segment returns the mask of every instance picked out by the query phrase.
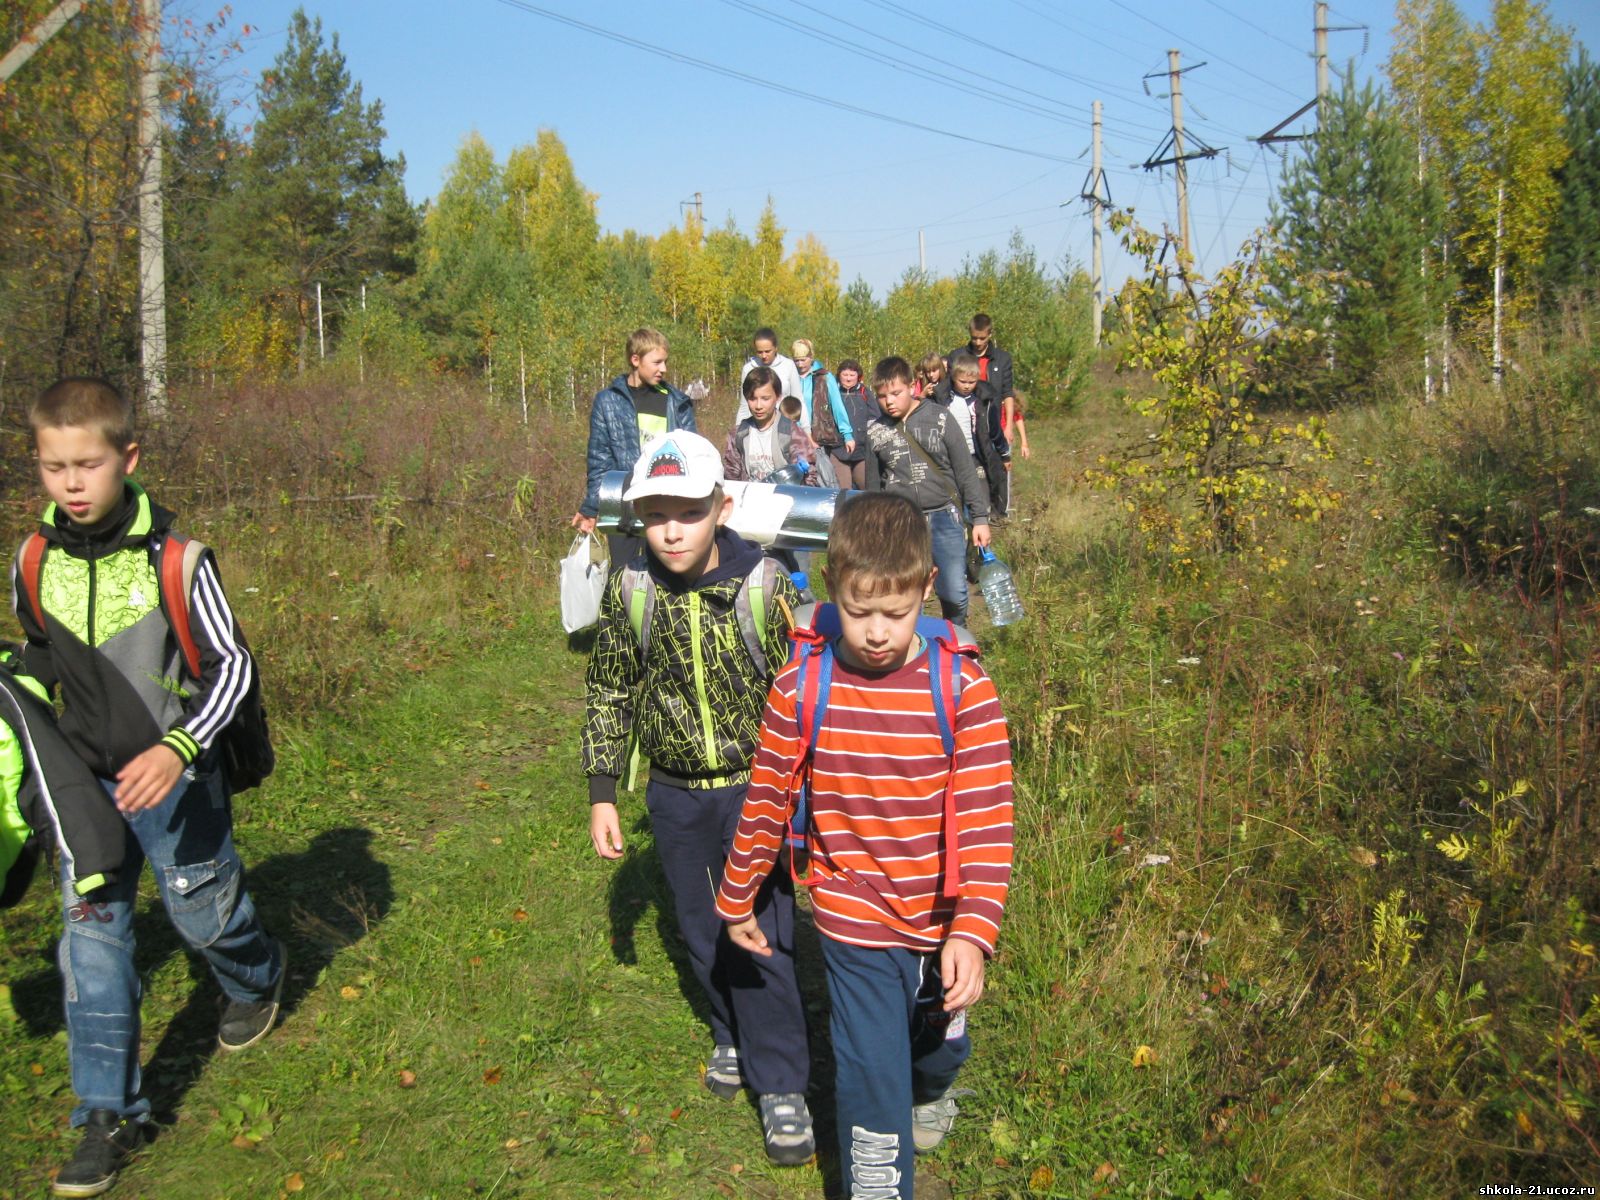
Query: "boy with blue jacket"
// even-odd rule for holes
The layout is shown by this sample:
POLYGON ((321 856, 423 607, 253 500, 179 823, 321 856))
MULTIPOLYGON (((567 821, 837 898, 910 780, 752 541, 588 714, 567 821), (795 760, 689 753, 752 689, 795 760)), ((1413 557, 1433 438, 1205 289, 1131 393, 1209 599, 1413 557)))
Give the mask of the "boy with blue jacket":
MULTIPOLYGON (((653 436, 680 429, 695 432, 696 424, 693 401, 684 393, 665 382, 668 354, 667 338, 654 328, 642 327, 631 333, 625 347, 630 369, 597 393, 592 404, 588 444, 586 493, 570 524, 584 533, 593 533, 598 519, 598 495, 601 478, 609 471, 631 471, 645 442, 653 436)), ((612 573, 620 570, 630 556, 635 543, 624 535, 609 535, 612 573)))

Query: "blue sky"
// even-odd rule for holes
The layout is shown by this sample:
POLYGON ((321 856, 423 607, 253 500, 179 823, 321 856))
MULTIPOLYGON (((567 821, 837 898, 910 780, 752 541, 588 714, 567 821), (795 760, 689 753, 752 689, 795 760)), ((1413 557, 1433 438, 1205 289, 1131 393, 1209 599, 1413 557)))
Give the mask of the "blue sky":
MULTIPOLYGON (((338 37, 353 76, 384 105, 389 151, 405 153, 407 191, 418 202, 435 193, 464 136, 476 129, 503 158, 546 126, 560 134, 607 230, 658 233, 680 220, 680 205, 699 191, 709 225, 732 219, 749 231, 770 194, 790 238, 814 232, 840 263, 842 284, 864 277, 880 297, 918 258, 918 231, 925 233, 928 269, 945 274, 1019 230, 1045 261, 1090 262, 1091 221, 1079 196, 1089 173, 1091 103, 1103 101, 1105 161, 1112 200, 1153 225, 1177 221, 1171 172, 1140 170, 1170 131, 1166 51, 1182 51, 1186 133, 1224 152, 1190 167, 1191 218, 1202 267, 1214 270, 1264 218, 1283 163, 1251 141, 1313 98, 1312 0, 987 0, 582 0, 326 0, 304 6, 338 37), (646 44, 676 61, 556 18, 646 44), (879 116, 825 106, 795 93, 817 95, 879 116), (761 78, 790 91, 772 91, 727 73, 761 78)), ((1334 72, 1353 62, 1359 77, 1378 73, 1389 51, 1393 3, 1340 0, 1331 17, 1330 52, 1334 72)), ((241 98, 282 46, 292 0, 233 0, 233 23, 255 27, 231 85, 241 98)), ((1600 2, 1549 0, 1549 13, 1591 48, 1600 46, 1600 2)), ((1468 18, 1486 21, 1490 0, 1459 0, 1468 18)), ((1108 235, 1107 275, 1114 281, 1127 272, 1108 235)))

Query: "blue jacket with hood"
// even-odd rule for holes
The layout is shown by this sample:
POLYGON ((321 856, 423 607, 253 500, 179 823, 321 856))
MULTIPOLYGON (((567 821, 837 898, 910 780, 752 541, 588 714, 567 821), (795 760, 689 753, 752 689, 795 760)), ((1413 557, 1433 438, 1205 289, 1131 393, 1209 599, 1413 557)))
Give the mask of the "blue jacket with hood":
MULTIPOLYGON (((601 477, 610 470, 631 471, 642 450, 643 444, 638 422, 638 412, 631 397, 626 375, 620 375, 594 397, 591 413, 587 455, 587 479, 586 492, 578 512, 591 518, 598 514, 598 494, 601 477)), ((686 394, 663 383, 658 389, 667 395, 667 429, 697 432, 693 402, 686 394)))

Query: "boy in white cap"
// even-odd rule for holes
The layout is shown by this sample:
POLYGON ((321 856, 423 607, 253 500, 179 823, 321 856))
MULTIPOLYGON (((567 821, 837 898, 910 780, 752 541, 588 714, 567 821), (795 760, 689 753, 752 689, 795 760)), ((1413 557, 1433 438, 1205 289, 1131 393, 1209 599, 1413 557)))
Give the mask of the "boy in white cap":
POLYGON ((589 782, 591 839, 600 857, 618 860, 625 848, 616 803, 617 784, 634 746, 651 761, 645 803, 694 974, 707 995, 715 1047, 702 1081, 715 1095, 730 1098, 747 1086, 758 1095, 768 1157, 783 1166, 806 1162, 815 1151, 812 1120, 806 1104, 809 1058, 804 1013, 794 971, 794 899, 791 881, 777 872, 756 902, 755 916, 776 954, 759 959, 733 949, 714 906, 714 891, 739 818, 768 688, 787 656, 787 635, 799 597, 789 579, 757 546, 726 527, 734 502, 724 491, 722 459, 709 440, 677 429, 649 439, 633 469, 625 495, 644 528, 644 549, 608 582, 587 677, 587 717, 582 743, 582 765, 589 782))

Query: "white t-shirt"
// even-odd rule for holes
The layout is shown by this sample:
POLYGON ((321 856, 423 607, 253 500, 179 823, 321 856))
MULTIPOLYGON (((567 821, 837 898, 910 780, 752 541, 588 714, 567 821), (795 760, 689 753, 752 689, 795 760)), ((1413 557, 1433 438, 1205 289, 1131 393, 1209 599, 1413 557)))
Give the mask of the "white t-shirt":
POLYGON ((744 452, 746 475, 750 481, 762 481, 783 465, 778 460, 775 443, 778 423, 775 419, 765 431, 753 426, 747 429, 744 442, 744 452))
POLYGON ((974 412, 972 400, 976 393, 963 397, 951 388, 949 410, 961 430, 969 452, 975 456, 976 452, 974 437, 974 412))

